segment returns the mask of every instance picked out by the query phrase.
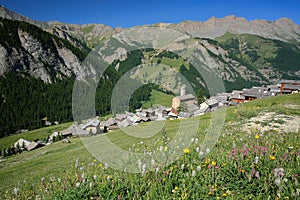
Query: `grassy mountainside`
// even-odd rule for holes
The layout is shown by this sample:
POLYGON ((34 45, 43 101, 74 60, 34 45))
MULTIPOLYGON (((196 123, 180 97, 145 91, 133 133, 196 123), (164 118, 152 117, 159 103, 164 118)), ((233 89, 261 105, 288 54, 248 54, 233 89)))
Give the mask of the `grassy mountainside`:
MULTIPOLYGON (((284 42, 278 40, 268 39, 258 36, 254 35, 244 34, 238 35, 227 32, 226 34, 215 39, 221 44, 223 48, 229 51, 229 57, 248 64, 250 66, 262 71, 262 70, 266 69, 270 70, 274 70, 281 74, 282 74, 283 78, 296 79, 300 77, 293 73, 300 70, 300 52, 299 43, 295 42, 292 43, 284 42)), ((273 77, 268 77, 268 74, 266 74, 268 79, 275 78, 273 77)))
MULTIPOLYGON (((31 152, 24 153, 3 159, 0 163, 0 180, 1 194, 4 199, 17 198, 26 199, 30 197, 37 198, 70 198, 74 199, 91 198, 108 199, 123 198, 127 199, 154 198, 179 198, 183 199, 200 198, 258 199, 267 198, 274 199, 279 196, 291 199, 299 199, 298 186, 300 169, 299 164, 300 159, 299 155, 300 149, 299 142, 299 127, 293 131, 286 132, 276 127, 263 131, 259 130, 243 130, 244 125, 254 117, 260 116, 274 111, 276 115, 284 115, 287 121, 295 121, 300 115, 299 94, 295 94, 259 100, 233 107, 228 108, 226 112, 226 123, 215 147, 210 149, 209 153, 203 158, 201 146, 205 135, 205 131, 209 124, 211 114, 201 116, 198 131, 193 140, 191 146, 184 150, 184 154, 170 166, 158 166, 154 163, 153 168, 145 174, 128 174, 115 170, 96 160, 87 152, 79 138, 71 139, 71 144, 56 143, 31 152), (75 167, 75 159, 79 159, 78 168, 75 167), (14 196, 14 188, 19 190, 14 196)), ((138 138, 127 135, 118 129, 107 134, 108 138, 118 146, 135 152, 154 151, 162 144, 161 132, 150 138, 138 138), (155 140, 157 145, 152 145, 155 140)), ((178 126, 181 120, 166 121, 165 127, 168 137, 172 138, 177 132, 178 126)), ((84 139, 101 142, 103 135, 84 139)), ((165 153, 172 152, 172 149, 164 149, 165 153)), ((194 123, 195 118, 186 120, 194 123)), ((281 121, 281 127, 286 126, 281 121)), ((140 136, 147 133, 140 132, 140 136)), ((39 132, 43 134, 44 129, 39 132)))

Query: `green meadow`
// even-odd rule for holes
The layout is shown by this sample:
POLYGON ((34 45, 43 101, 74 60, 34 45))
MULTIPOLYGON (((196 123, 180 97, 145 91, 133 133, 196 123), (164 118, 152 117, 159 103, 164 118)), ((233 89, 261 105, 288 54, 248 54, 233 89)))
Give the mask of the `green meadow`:
MULTIPOLYGON (((71 143, 58 142, 30 152, 26 152, 9 157, 1 158, 0 167, 0 194, 2 199, 296 199, 300 198, 300 145, 299 124, 296 120, 300 115, 300 94, 295 94, 262 99, 216 111, 202 116, 183 120, 169 120, 165 122, 145 123, 122 130, 115 130, 103 135, 91 137, 70 139, 71 143), (135 173, 128 173, 115 169, 103 160, 94 157, 89 151, 96 155, 101 149, 100 155, 118 155, 111 152, 104 139, 108 140, 125 151, 133 153, 155 154, 160 155, 149 163, 143 160, 139 161, 132 160, 139 170, 135 173), (267 113, 275 113, 274 117, 269 121, 264 121, 265 130, 245 129, 245 125, 253 118, 265 115, 267 113), (275 115, 282 116, 294 123, 295 129, 287 132, 282 129, 289 122, 280 120, 280 126, 271 126, 272 122, 278 120, 275 115), (219 116, 226 111, 225 123, 213 121, 214 116, 219 116), (221 130, 219 134, 210 135, 209 131, 221 125, 221 130), (163 138, 161 132, 157 127, 165 127, 167 137, 163 138), (98 144, 99 148, 95 149, 89 147, 93 142, 98 144), (208 141, 216 141, 213 146, 206 146, 208 141), (179 147, 170 145, 175 139, 179 147), (175 138, 181 134, 180 140, 175 138), (196 124, 196 131, 192 128, 196 124)), ((63 125, 56 127, 50 127, 24 133, 18 136, 25 138, 28 133, 28 138, 42 138, 52 131, 61 129, 63 125)), ((17 140, 17 135, 0 139, 0 145, 10 145, 17 140)), ((123 164, 124 160, 120 159, 119 163, 123 164)))

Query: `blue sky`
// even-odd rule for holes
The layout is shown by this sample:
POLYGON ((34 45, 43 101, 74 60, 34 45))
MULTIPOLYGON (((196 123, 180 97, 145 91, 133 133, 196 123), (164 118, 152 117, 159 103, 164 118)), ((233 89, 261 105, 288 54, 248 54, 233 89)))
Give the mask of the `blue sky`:
POLYGON ((300 0, 207 0, 188 0, 184 1, 174 0, 138 0, 125 0, 121 1, 105 0, 58 0, 0 0, 0 4, 16 12, 24 15, 36 20, 45 21, 49 21, 56 20, 67 23, 85 24, 90 23, 102 23, 114 27, 129 27, 146 24, 152 24, 160 22, 178 23, 185 20, 200 21, 204 21, 208 19, 212 16, 219 17, 223 17, 229 15, 235 15, 240 17, 244 17, 249 20, 256 19, 276 20, 282 17, 290 17, 295 23, 300 24, 300 17, 299 13, 300 7, 300 0))

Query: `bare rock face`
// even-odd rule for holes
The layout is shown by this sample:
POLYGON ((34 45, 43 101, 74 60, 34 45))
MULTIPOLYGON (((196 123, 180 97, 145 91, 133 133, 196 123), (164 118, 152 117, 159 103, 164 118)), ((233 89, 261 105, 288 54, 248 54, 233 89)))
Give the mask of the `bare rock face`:
POLYGON ((300 39, 300 27, 291 20, 287 18, 282 18, 273 22, 268 21, 264 20, 258 20, 248 21, 244 18, 240 18, 235 16, 228 16, 224 18, 220 18, 212 17, 208 20, 204 22, 197 22, 185 21, 181 23, 175 25, 169 26, 176 30, 182 31, 195 37, 205 38, 209 38, 213 39, 220 36, 224 35, 227 31, 235 34, 252 34, 261 36, 267 38, 276 39, 285 41, 293 39, 299 41, 300 39))

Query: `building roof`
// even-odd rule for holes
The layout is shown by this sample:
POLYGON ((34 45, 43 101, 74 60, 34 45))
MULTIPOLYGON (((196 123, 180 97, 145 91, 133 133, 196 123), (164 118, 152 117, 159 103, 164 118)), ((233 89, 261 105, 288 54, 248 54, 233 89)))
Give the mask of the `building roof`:
POLYGON ((290 89, 291 90, 300 90, 300 85, 298 85, 286 84, 286 86, 285 84, 283 88, 286 90, 290 89))
POLYGON ((115 119, 113 118, 111 118, 101 124, 105 125, 103 126, 110 126, 118 124, 117 123, 115 119))
POLYGON ((299 84, 300 86, 300 80, 281 80, 280 83, 289 84, 297 84, 298 85, 299 84))
POLYGON ((82 126, 82 130, 83 128, 84 130, 89 127, 96 127, 100 125, 100 121, 96 119, 95 119, 93 120, 92 120, 82 126))
POLYGON ((216 100, 217 99, 212 98, 207 100, 206 101, 207 105, 210 106, 215 105, 220 103, 216 100))
POLYGON ((45 146, 45 144, 37 142, 32 142, 27 146, 27 150, 30 151, 35 149, 36 148, 40 147, 45 146))
POLYGON ((191 94, 185 94, 187 95, 179 96, 178 97, 180 101, 184 101, 195 100, 195 96, 191 94))
POLYGON ((27 147, 31 142, 26 140, 22 138, 20 138, 14 145, 15 149, 19 144, 19 147, 22 147, 23 145, 24 142, 24 146, 27 147))
POLYGON ((193 114, 189 112, 180 112, 178 116, 181 118, 189 118, 193 116, 193 114))

